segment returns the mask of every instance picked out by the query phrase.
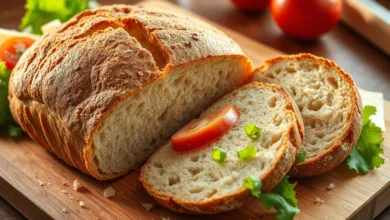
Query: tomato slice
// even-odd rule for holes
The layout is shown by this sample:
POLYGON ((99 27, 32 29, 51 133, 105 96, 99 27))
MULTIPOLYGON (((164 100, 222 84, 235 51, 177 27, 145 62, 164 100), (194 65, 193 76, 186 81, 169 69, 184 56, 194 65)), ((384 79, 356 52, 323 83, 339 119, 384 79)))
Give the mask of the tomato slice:
POLYGON ((228 131, 238 120, 240 114, 238 110, 232 105, 228 105, 223 107, 222 107, 215 111, 204 115, 200 118, 192 121, 177 132, 172 136, 172 145, 174 150, 180 152, 193 150, 202 147, 206 146, 210 144, 221 136, 228 131))
POLYGON ((8 69, 13 69, 23 53, 35 42, 33 39, 26 37, 12 37, 3 42, 4 43, 0 45, 0 60, 6 61, 6 65, 8 69))

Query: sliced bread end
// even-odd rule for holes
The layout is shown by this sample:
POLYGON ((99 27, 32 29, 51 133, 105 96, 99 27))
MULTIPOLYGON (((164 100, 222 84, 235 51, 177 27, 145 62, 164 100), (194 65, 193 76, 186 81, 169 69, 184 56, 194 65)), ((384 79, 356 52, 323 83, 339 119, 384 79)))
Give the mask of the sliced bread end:
POLYGON ((305 161, 295 164, 289 173, 296 177, 304 177, 318 175, 328 171, 339 165, 346 159, 358 140, 362 126, 362 104, 361 99, 354 82, 351 76, 345 72, 332 61, 309 54, 299 54, 297 55, 281 56, 268 60, 261 66, 254 70, 252 81, 268 83, 274 83, 285 87, 295 101, 299 108, 305 125, 305 140, 302 145, 302 150, 307 152, 308 157, 305 161))

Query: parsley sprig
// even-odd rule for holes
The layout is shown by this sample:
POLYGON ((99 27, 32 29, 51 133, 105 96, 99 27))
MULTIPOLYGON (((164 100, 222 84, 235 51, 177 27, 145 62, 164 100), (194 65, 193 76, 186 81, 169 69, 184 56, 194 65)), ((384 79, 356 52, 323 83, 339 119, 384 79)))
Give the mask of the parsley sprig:
POLYGON ((293 219, 295 215, 299 213, 300 210, 297 207, 296 191, 295 193, 294 189, 297 183, 290 184, 288 181, 289 176, 285 176, 271 192, 267 193, 261 193, 262 182, 259 178, 254 176, 251 176, 246 179, 243 187, 249 189, 252 195, 259 199, 267 210, 271 209, 273 206, 276 211, 276 216, 278 220, 288 220, 293 219))
POLYGON ((377 111, 375 106, 364 106, 363 113, 363 127, 357 143, 356 145, 347 159, 347 163, 350 168, 355 170, 359 174, 364 174, 368 173, 371 169, 378 168, 384 164, 384 159, 379 155, 384 152, 380 145, 383 141, 385 139, 381 136, 382 132, 381 128, 376 125, 371 121, 370 116, 375 115, 377 111))

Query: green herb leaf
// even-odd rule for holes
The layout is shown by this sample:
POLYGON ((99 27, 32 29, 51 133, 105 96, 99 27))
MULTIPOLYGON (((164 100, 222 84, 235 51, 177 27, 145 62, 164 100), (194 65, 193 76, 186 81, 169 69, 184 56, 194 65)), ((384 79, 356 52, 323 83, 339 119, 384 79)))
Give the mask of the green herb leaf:
POLYGON ((242 149, 237 151, 238 158, 241 160, 253 159, 256 155, 256 147, 254 146, 248 146, 242 149))
POLYGON ((260 132, 262 130, 253 123, 245 126, 245 131, 248 137, 249 137, 254 140, 259 138, 260 136, 260 132))
POLYGON ((300 151, 296 157, 295 162, 295 163, 299 163, 305 161, 306 159, 306 151, 300 151))
POLYGON ((270 210, 273 206, 277 213, 276 216, 278 220, 292 220, 296 214, 300 212, 300 211, 297 207, 296 191, 295 193, 294 189, 297 183, 291 184, 288 181, 288 176, 284 177, 273 190, 272 192, 266 193, 261 193, 260 189, 262 186, 261 180, 257 177, 251 176, 246 178, 243 187, 251 190, 251 194, 260 200, 265 208, 270 210))
MULTIPOLYGON (((41 30, 41 26, 53 20, 58 19, 64 22, 66 21, 78 13, 88 8, 89 4, 89 0, 27 0, 25 7, 27 11, 26 12, 21 22, 20 29, 23 29, 30 26, 32 27, 32 33, 38 34, 42 34, 41 30)), ((90 7, 95 7, 99 5, 96 1, 90 3, 90 7)))
POLYGON ((363 127, 357 143, 355 147, 347 159, 347 163, 350 168, 355 170, 359 174, 365 174, 376 167, 377 168, 384 164, 384 159, 379 154, 383 153, 383 148, 379 145, 383 142, 384 138, 381 136, 382 132, 381 128, 377 126, 368 118, 376 113, 376 107, 372 106, 365 106, 363 110, 363 127))
POLYGON ((226 158, 227 153, 223 149, 216 147, 214 149, 213 147, 212 157, 214 161, 220 164, 223 163, 226 158))
POLYGON ((9 126, 8 127, 8 134, 9 136, 14 138, 18 138, 22 136, 23 136, 24 132, 23 131, 19 126, 11 125, 9 126))

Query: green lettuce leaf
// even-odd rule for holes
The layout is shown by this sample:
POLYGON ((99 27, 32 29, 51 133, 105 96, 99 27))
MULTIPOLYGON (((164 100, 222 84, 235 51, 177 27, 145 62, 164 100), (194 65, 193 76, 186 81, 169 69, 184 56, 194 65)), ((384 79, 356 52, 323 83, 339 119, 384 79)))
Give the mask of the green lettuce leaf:
POLYGON ((23 131, 22 130, 17 124, 14 120, 12 116, 9 108, 8 95, 8 82, 10 77, 11 71, 6 68, 5 62, 0 61, 0 133, 3 134, 13 137, 19 137, 23 135, 23 131))
POLYGON ((383 141, 385 139, 381 136, 382 132, 381 128, 377 126, 373 123, 369 117, 376 114, 376 107, 372 106, 365 106, 363 110, 363 127, 357 143, 355 147, 347 159, 347 164, 350 168, 355 170, 359 174, 364 174, 368 173, 371 169, 378 168, 384 164, 384 159, 379 155, 384 152, 380 145, 383 141))
POLYGON ((26 5, 25 3, 26 12, 24 16, 20 25, 20 30, 30 26, 32 29, 32 33, 38 34, 42 34, 41 26, 53 20, 58 19, 64 22, 68 20, 75 15, 80 12, 90 7, 93 8, 100 5, 95 1, 81 0, 27 0, 26 5))

